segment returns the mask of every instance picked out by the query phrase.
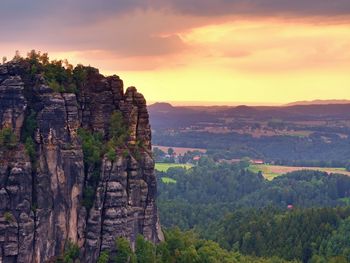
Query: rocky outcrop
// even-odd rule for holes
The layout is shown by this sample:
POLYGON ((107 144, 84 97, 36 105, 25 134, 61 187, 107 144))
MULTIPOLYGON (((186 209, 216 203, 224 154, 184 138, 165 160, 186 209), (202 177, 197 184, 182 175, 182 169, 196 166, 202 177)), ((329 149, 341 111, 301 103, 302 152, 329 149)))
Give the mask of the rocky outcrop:
POLYGON ((163 239, 155 203, 156 191, 156 180, 154 170, 154 162, 151 155, 151 133, 145 99, 133 86, 124 92, 123 83, 117 76, 104 77, 95 69, 90 68, 87 78, 81 85, 78 94, 54 92, 39 75, 29 80, 20 63, 11 62, 0 66, 0 128, 11 128, 19 140, 16 147, 8 148, 0 147, 0 262, 47 262, 62 254, 68 241, 77 244, 80 248, 82 262, 96 262, 101 251, 108 251, 112 254, 116 252, 115 238, 122 236, 128 238, 133 247, 138 234, 142 234, 147 240, 158 242, 163 239), (81 140, 78 135, 78 129, 82 127, 93 132, 101 132, 106 139, 108 137, 111 115, 120 111, 129 130, 126 148, 116 148, 116 157, 112 160, 106 157, 101 157, 101 164, 98 170, 98 179, 92 207, 88 208, 83 205, 84 190, 92 172, 85 166, 81 140), (29 157, 21 140, 26 119, 32 110, 36 110, 35 119, 37 124, 34 136, 35 154, 35 161, 29 157))

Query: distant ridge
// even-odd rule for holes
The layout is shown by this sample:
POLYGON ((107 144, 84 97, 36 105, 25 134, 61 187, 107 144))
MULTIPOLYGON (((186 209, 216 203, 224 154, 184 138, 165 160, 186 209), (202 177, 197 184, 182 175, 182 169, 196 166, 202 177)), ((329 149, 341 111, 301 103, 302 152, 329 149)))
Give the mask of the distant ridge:
POLYGON ((151 122, 153 129, 163 129, 184 127, 188 127, 192 125, 207 123, 217 123, 226 118, 250 118, 259 121, 268 121, 272 119, 279 119, 287 121, 323 120, 327 119, 334 120, 346 120, 350 119, 350 100, 317 100, 315 101, 296 102, 281 106, 252 106, 242 105, 234 107, 222 106, 173 106, 168 103, 156 103, 148 106, 151 122))
POLYGON ((321 105, 338 104, 350 104, 350 100, 314 100, 310 101, 299 101, 286 104, 285 106, 289 106, 306 105, 321 105))
POLYGON ((164 102, 157 102, 155 103, 148 106, 148 107, 153 109, 154 110, 162 111, 166 111, 174 109, 174 108, 170 103, 164 102))

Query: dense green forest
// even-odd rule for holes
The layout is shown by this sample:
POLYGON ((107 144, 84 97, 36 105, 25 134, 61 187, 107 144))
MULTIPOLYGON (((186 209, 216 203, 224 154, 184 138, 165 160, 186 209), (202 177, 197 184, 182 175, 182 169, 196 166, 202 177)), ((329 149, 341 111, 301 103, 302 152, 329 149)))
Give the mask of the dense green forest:
POLYGON ((157 245, 145 240, 141 235, 137 237, 135 252, 132 251, 127 240, 123 238, 118 238, 116 242, 117 251, 118 251, 116 255, 111 255, 105 252, 101 253, 98 263, 105 263, 110 262, 123 263, 127 262, 134 263, 169 263, 173 262, 192 263, 267 263, 277 263, 298 262, 284 260, 277 257, 266 258, 251 256, 245 256, 236 251, 229 251, 220 247, 216 242, 200 239, 195 233, 190 231, 186 232, 182 232, 177 227, 164 232, 166 240, 157 245))
POLYGON ((270 181, 265 180, 261 174, 256 174, 247 170, 244 161, 237 165, 219 164, 204 158, 197 166, 190 169, 178 168, 171 168, 166 172, 158 172, 158 183, 159 193, 158 202, 162 225, 168 228, 177 226, 184 230, 192 229, 202 237, 219 243, 223 248, 249 255, 263 257, 270 257, 274 256, 288 260, 298 260, 304 262, 347 262, 350 258, 350 244, 348 240, 349 231, 350 209, 341 207, 346 207, 350 199, 350 177, 336 174, 329 175, 325 173, 316 171, 300 171, 287 174, 270 181), (162 177, 172 178, 177 183, 163 183, 162 177))
MULTIPOLYGON (((289 261, 275 256, 271 257, 260 257, 244 255, 236 250, 222 248, 218 243, 210 240, 206 240, 199 238, 195 232, 189 231, 184 232, 177 228, 174 228, 164 231, 165 237, 165 241, 158 244, 145 240, 143 236, 139 235, 136 240, 135 248, 131 249, 129 241, 123 237, 117 238, 115 243, 116 253, 111 253, 107 251, 102 251, 99 256, 97 263, 107 263, 111 262, 118 263, 207 263, 278 263, 299 262, 295 260, 289 261)), ((80 262, 78 259, 81 252, 76 244, 68 242, 66 249, 63 254, 51 262, 62 263, 75 263, 80 262)))
POLYGON ((296 259, 305 262, 327 262, 333 257, 337 257, 345 262, 350 261, 350 242, 349 237, 350 217, 350 208, 334 208, 302 209, 288 212, 275 210, 270 208, 261 210, 242 210, 236 211, 227 215, 222 219, 202 231, 203 235, 218 242, 222 246, 228 249, 238 250, 244 254, 268 257, 271 256, 277 256, 289 260, 296 259))

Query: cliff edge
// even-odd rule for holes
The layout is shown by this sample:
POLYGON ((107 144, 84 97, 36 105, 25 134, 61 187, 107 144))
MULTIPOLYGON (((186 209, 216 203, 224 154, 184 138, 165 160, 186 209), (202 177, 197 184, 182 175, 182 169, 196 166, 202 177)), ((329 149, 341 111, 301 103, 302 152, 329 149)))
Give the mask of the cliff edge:
POLYGON ((151 132, 145 99, 133 86, 124 91, 122 80, 117 76, 105 77, 92 67, 77 66, 74 70, 69 64, 66 68, 61 62, 49 63, 45 58, 33 57, 25 59, 19 58, 0 66, 0 262, 42 262, 53 261, 62 254, 68 242, 75 244, 80 248, 82 262, 96 262, 101 252, 116 253, 115 241, 117 237, 126 237, 134 247, 137 235, 141 234, 148 240, 156 243, 163 240, 155 202, 156 194, 156 181, 154 169, 154 161, 151 154, 151 132))

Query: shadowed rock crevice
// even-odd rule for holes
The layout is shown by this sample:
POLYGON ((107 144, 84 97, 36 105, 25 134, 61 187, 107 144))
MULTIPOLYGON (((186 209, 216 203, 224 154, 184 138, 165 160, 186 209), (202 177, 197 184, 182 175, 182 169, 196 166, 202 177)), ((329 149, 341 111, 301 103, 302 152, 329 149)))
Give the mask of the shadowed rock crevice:
POLYGON ((156 243, 163 239, 161 231, 155 202, 156 192, 156 181, 154 171, 154 162, 151 155, 151 132, 145 98, 133 87, 128 88, 124 94, 122 81, 117 76, 105 77, 96 69, 86 68, 87 76, 78 86, 78 91, 74 93, 59 93, 54 91, 40 74, 29 74, 27 61, 13 61, 0 66, 0 129, 8 128, 16 135, 17 143, 15 147, 0 147, 0 262, 46 262, 62 255, 68 242, 78 244, 83 262, 96 262, 101 251, 109 251, 112 255, 116 253, 115 238, 122 236, 130 240, 133 248, 138 234, 144 235, 146 239, 156 243), (104 145, 108 143, 111 117, 114 112, 119 112, 123 118, 129 132, 125 145, 114 146, 115 155, 111 161, 104 154, 100 158, 100 166, 90 169, 85 165, 81 138, 78 134, 78 129, 82 128, 92 133, 101 133, 104 145), (84 191, 92 175, 97 180, 91 207, 87 208, 84 204, 84 191))

